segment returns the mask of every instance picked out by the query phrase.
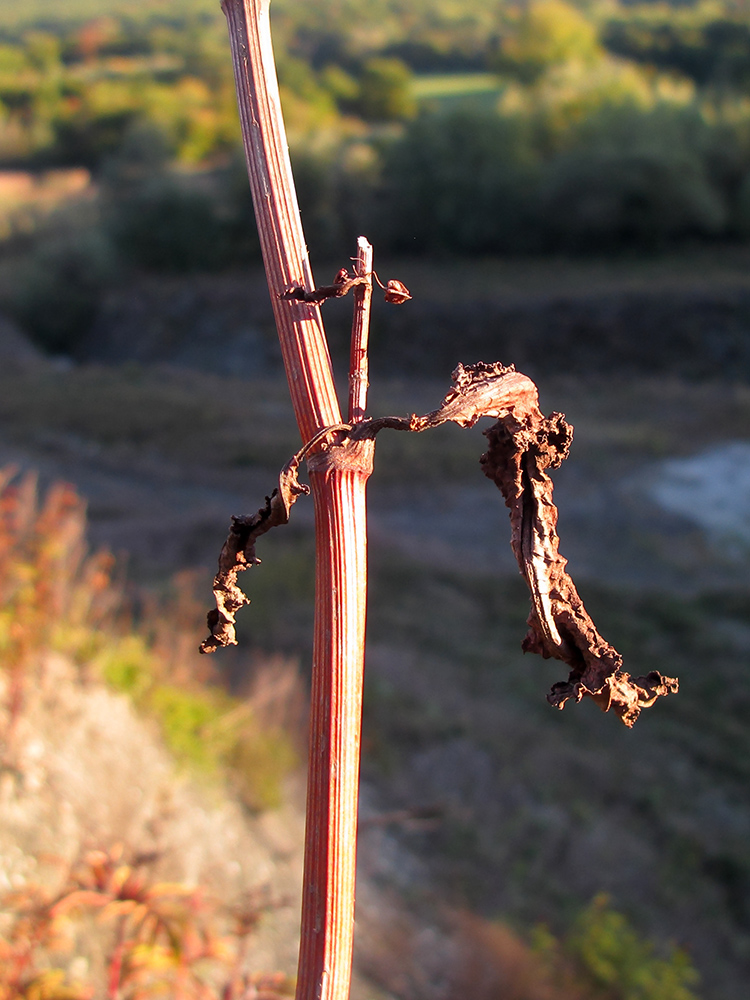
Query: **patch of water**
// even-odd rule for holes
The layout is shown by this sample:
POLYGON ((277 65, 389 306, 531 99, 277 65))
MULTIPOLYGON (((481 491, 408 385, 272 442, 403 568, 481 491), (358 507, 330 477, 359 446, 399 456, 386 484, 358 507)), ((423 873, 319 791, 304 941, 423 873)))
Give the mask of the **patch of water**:
POLYGON ((691 457, 666 460, 655 469, 647 488, 648 496, 666 511, 681 516, 706 531, 714 542, 747 552, 750 542, 750 442, 735 441, 716 446, 691 457))

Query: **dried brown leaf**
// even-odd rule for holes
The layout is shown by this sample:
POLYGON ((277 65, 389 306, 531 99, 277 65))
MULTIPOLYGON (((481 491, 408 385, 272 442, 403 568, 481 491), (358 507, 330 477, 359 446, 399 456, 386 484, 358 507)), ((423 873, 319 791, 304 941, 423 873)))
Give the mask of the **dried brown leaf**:
POLYGON ((236 645, 235 622, 236 612, 250 601, 238 585, 237 578, 240 572, 260 563, 255 551, 255 545, 258 538, 274 527, 288 523, 290 510, 298 497, 309 493, 309 487, 300 483, 297 478, 299 459, 296 455, 293 460, 285 466, 280 475, 278 486, 265 500, 265 505, 253 516, 233 516, 228 537, 222 548, 219 559, 219 568, 212 584, 217 607, 208 612, 207 618, 210 634, 200 646, 201 653, 212 653, 219 647, 236 645))
POLYGON ((567 455, 573 430, 559 412, 546 418, 537 410, 530 410, 520 419, 512 412, 485 431, 489 447, 481 461, 485 474, 500 488, 510 512, 513 551, 531 593, 532 607, 528 622, 530 629, 523 643, 523 650, 562 660, 571 668, 568 680, 554 685, 547 700, 560 710, 568 699, 578 702, 585 696, 591 697, 605 712, 612 708, 627 726, 633 726, 642 708, 650 706, 658 696, 677 692, 678 681, 655 672, 634 679, 622 669, 622 656, 600 636, 566 570, 567 561, 559 552, 559 538, 556 531, 557 511, 553 501, 553 484, 546 470, 558 467, 567 455))
POLYGON ((591 697, 605 712, 612 708, 627 726, 632 726, 643 708, 652 705, 657 697, 678 691, 678 681, 654 671, 645 676, 634 678, 622 670, 622 656, 600 636, 565 568, 568 561, 560 555, 557 531, 557 510, 553 501, 553 485, 547 470, 557 468, 567 456, 574 430, 558 412, 546 419, 539 409, 537 388, 530 378, 498 363, 458 366, 453 375, 453 386, 438 409, 424 416, 380 418, 358 425, 352 435, 373 436, 385 427, 418 432, 448 421, 470 427, 482 416, 496 417, 498 422, 485 432, 490 447, 481 460, 484 472, 500 488, 510 512, 512 534, 511 545, 531 595, 532 607, 528 622, 530 630, 523 643, 523 650, 562 660, 571 668, 568 680, 554 685, 547 699, 559 709, 568 701, 591 697))
POLYGON ((567 561, 559 552, 557 516, 549 470, 557 468, 567 456, 574 431, 559 412, 546 417, 539 410, 537 388, 531 379, 509 367, 481 362, 470 366, 459 365, 453 373, 451 388, 438 408, 425 415, 389 416, 324 429, 283 469, 278 487, 257 514, 247 518, 233 517, 229 536, 223 548, 214 585, 217 607, 207 616, 212 635, 201 645, 202 652, 211 652, 220 646, 235 644, 234 615, 248 600, 237 584, 237 573, 259 562, 255 554, 255 539, 276 525, 287 523, 292 503, 308 489, 297 482, 296 471, 304 453, 334 430, 345 431, 348 437, 321 447, 312 464, 361 462, 357 446, 387 428, 418 433, 449 421, 470 428, 482 417, 495 417, 497 422, 485 432, 489 447, 480 460, 485 474, 500 488, 510 512, 512 547, 531 595, 530 630, 521 646, 526 651, 561 660, 570 667, 568 680, 554 684, 547 701, 561 709, 567 700, 593 699, 605 712, 612 708, 627 726, 632 726, 643 708, 652 705, 658 697, 678 691, 678 682, 655 671, 634 679, 622 669, 622 656, 599 635, 566 569, 567 561))
POLYGON ((401 304, 413 298, 407 287, 399 279, 390 279, 387 283, 384 299, 391 304, 401 304))

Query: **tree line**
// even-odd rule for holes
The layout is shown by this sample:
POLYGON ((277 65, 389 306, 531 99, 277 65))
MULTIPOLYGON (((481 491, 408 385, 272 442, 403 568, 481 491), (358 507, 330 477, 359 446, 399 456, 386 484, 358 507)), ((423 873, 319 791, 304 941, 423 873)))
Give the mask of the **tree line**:
MULTIPOLYGON (((380 252, 462 254, 643 252, 703 241, 744 241, 750 234, 750 44, 743 2, 683 6, 574 4, 569 0, 531 0, 522 6, 470 0, 459 8, 446 0, 413 0, 407 9, 395 0, 326 0, 313 4, 274 0, 275 40, 281 91, 306 233, 315 254, 335 256, 362 231, 377 239, 380 252), (425 74, 430 74, 429 98, 420 96, 425 74), (481 97, 471 83, 490 80, 481 97)), ((136 15, 118 10, 114 0, 96 17, 79 17, 73 2, 65 16, 15 24, 0 5, 0 166, 38 170, 68 166, 87 166, 98 190, 97 210, 68 229, 61 225, 32 234, 25 279, 15 282, 15 312, 50 345, 62 349, 112 275, 127 267, 179 271, 224 268, 258 257, 242 157, 225 29, 220 12, 198 0, 185 7, 145 3, 136 15)))

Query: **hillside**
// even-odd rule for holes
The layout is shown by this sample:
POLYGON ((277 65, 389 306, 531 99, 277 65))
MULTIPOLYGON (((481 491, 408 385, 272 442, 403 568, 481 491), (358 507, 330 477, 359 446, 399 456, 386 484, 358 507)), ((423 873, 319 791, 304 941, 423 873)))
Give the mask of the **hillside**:
MULTIPOLYGON (((750 37, 743 3, 649 4, 395 0, 272 0, 280 90, 305 229, 319 283, 345 266, 360 231, 373 240, 380 277, 404 280, 414 298, 397 310, 379 302, 372 321, 371 413, 427 413, 440 403, 456 363, 501 360, 537 379, 543 412, 564 411, 576 429, 571 456, 555 474, 562 553, 598 626, 636 674, 680 676, 681 692, 648 709, 631 732, 588 702, 553 712, 544 695, 561 676, 550 661, 520 655, 529 601, 508 546, 507 508, 479 467, 482 428, 380 437, 369 495, 370 591, 364 721, 354 1000, 745 1000, 750 969, 750 821, 746 673, 750 645, 750 280, 750 37)), ((9 822, 0 832, 0 1000, 146 1000, 169 992, 178 1000, 278 1000, 294 991, 314 568, 311 502, 296 504, 290 525, 258 545, 263 562, 242 580, 253 603, 239 615, 239 650, 198 657, 216 561, 230 515, 256 510, 299 442, 280 363, 243 164, 223 17, 204 0, 107 3, 0 0, 0 598, 0 799, 9 822)), ((325 303, 335 371, 346 372, 350 303, 325 303)))
MULTIPOLYGON (((437 899, 529 930, 542 921, 557 934, 603 890, 647 938, 687 948, 715 997, 739 998, 744 988, 742 881, 746 863, 742 673, 747 656, 748 607, 743 557, 706 535, 695 523, 658 505, 647 486, 665 458, 704 451, 747 435, 749 402, 745 388, 658 380, 589 380, 543 378, 543 406, 564 408, 578 429, 573 458, 558 476, 563 550, 601 629, 638 671, 655 668, 682 676, 681 695, 645 714, 632 734, 586 705, 555 714, 543 700, 556 671, 518 655, 528 603, 508 554, 503 503, 476 468, 482 437, 458 431, 424 439, 396 438, 380 441, 371 491, 372 583, 365 714, 365 801, 375 814, 364 834, 364 870, 389 900, 405 894, 429 924, 437 899)), ((174 570, 202 566, 200 591, 206 596, 228 515, 259 503, 295 439, 282 385, 154 368, 59 368, 12 380, 2 398, 37 398, 43 420, 26 409, 5 410, 13 438, 1 458, 39 467, 44 482, 65 475, 88 497, 93 538, 130 552, 131 572, 152 586, 174 570), (101 398, 119 399, 116 424, 102 422, 101 398), (254 448, 241 462, 235 448, 254 448)), ((264 543, 263 564, 246 584, 253 602, 241 621, 241 643, 257 656, 279 651, 308 662, 312 579, 310 513, 301 503, 287 532, 264 543)), ((438 382, 376 384, 372 405, 386 412, 430 409, 444 391, 438 382)), ((430 986, 397 986, 372 956, 360 960, 396 997, 431 997, 430 986)), ((366 913, 361 949, 379 940, 366 913)), ((240 686, 245 669, 234 661, 225 667, 240 686)), ((402 963, 428 961, 419 950, 402 963)), ((187 632, 201 623, 198 607, 187 632)))

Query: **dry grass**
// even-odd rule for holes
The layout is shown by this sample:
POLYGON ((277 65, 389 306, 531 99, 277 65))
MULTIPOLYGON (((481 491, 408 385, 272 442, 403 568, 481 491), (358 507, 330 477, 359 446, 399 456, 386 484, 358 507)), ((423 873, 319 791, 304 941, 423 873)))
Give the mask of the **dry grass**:
POLYGON ((4 924, 0 945, 0 999, 5 1000, 90 1000, 97 992, 109 1000, 143 1000, 168 994, 178 1000, 281 1000, 294 994, 293 982, 282 974, 251 974, 244 967, 246 941, 262 918, 262 901, 248 898, 242 906, 224 907, 199 887, 155 881, 147 872, 149 857, 128 859, 121 844, 106 851, 90 851, 66 872, 61 887, 55 892, 38 885, 28 885, 0 899, 0 920, 4 924), (99 980, 82 972, 93 950, 76 948, 82 938, 97 939, 101 947, 99 980))
POLYGON ((0 595, 5 603, 0 618, 0 796, 6 822, 0 841, 0 887, 15 886, 0 907, 0 999, 47 997, 70 1000, 102 994, 108 978, 108 997, 157 996, 170 984, 174 997, 287 996, 288 979, 252 976, 247 970, 252 950, 243 943, 259 919, 260 904, 243 909, 209 905, 193 879, 203 873, 229 898, 252 877, 245 864, 263 869, 262 846, 253 845, 260 859, 236 860, 236 850, 249 839, 237 806, 224 805, 215 819, 175 784, 175 765, 164 754, 165 742, 185 772, 210 776, 215 787, 228 781, 241 801, 257 812, 278 806, 287 777, 297 766, 307 704, 295 662, 278 658, 256 662, 243 702, 221 689, 197 651, 203 616, 187 577, 175 580, 170 600, 125 601, 123 587, 113 580, 114 560, 106 553, 87 552, 85 506, 73 488, 57 483, 40 499, 34 476, 5 469, 0 477, 0 595), (100 685, 103 679, 130 699, 162 734, 139 732, 130 707, 100 685), (125 853, 136 859, 126 863, 111 845, 114 832, 130 837, 125 853), (157 871, 179 874, 186 884, 162 885, 157 871), (76 864, 84 845, 106 848, 76 864), (186 872, 199 856, 203 859, 190 877, 186 872))
POLYGON ((111 579, 112 559, 106 552, 88 556, 85 544, 85 506, 71 487, 59 483, 50 490, 42 503, 38 499, 35 476, 28 474, 14 483, 12 469, 0 472, 0 595, 3 601, 0 616, 0 640, 5 690, 3 701, 4 716, 1 733, 5 764, 12 758, 14 735, 28 685, 42 681, 44 654, 52 650, 64 651, 74 657, 81 655, 95 632, 111 624, 120 596, 111 579))
POLYGON ((298 435, 286 403, 286 389, 280 382, 254 383, 208 376, 188 371, 147 368, 135 365, 118 368, 87 366, 64 371, 44 369, 0 381, 3 390, 0 411, 14 443, 98 454, 109 463, 126 463, 151 454, 168 455, 171 461, 200 464, 208 474, 211 468, 243 468, 254 464, 280 467, 298 447, 298 435))

